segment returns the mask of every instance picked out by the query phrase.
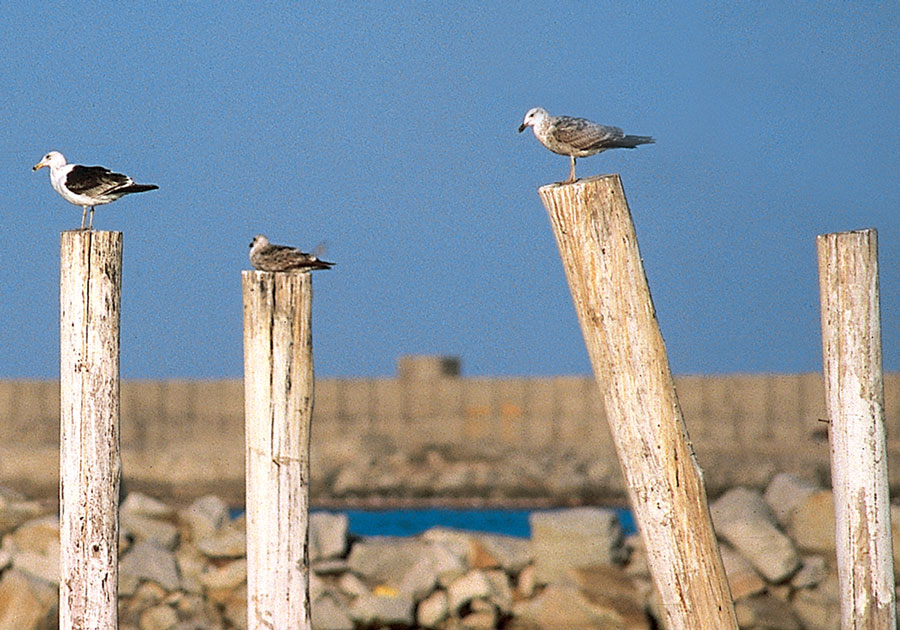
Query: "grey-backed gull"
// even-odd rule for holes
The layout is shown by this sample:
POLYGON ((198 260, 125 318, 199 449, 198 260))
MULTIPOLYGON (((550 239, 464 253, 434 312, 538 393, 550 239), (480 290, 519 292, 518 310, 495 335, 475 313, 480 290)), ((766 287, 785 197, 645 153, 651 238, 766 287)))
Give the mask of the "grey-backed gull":
POLYGON ((335 264, 321 260, 315 255, 303 252, 296 248, 287 246, 271 244, 265 235, 256 235, 250 244, 250 251, 249 256, 251 264, 258 270, 272 272, 279 272, 295 270, 329 269, 335 264))
POLYGON ((56 151, 51 151, 38 163, 32 169, 36 171, 46 166, 50 168, 50 181, 53 188, 67 201, 83 208, 81 228, 83 231, 86 213, 90 208, 90 219, 88 229, 92 229, 92 223, 94 206, 106 204, 116 200, 127 194, 159 189, 155 184, 136 184, 133 179, 123 174, 112 172, 104 167, 67 164, 65 156, 56 151))
POLYGON ((576 158, 590 156, 612 148, 634 148, 639 145, 656 142, 652 137, 625 135, 620 127, 601 125, 583 118, 564 116, 552 116, 543 108, 537 107, 528 111, 518 129, 520 133, 527 127, 531 126, 537 139, 547 148, 557 154, 570 156, 571 162, 570 177, 565 183, 575 182, 575 168, 576 158))

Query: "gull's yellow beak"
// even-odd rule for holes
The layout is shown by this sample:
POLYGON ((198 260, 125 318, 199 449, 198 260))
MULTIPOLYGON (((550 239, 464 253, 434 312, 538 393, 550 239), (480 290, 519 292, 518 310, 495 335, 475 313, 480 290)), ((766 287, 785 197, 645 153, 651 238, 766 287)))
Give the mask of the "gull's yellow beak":
POLYGON ((42 161, 34 165, 32 169, 34 171, 36 171, 48 165, 46 164, 42 161))

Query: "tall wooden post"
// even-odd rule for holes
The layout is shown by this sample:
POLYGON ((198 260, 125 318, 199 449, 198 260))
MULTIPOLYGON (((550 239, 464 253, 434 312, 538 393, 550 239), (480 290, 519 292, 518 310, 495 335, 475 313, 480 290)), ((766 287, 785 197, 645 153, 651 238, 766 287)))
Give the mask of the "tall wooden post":
POLYGON ((308 536, 309 492, 309 447, 314 388, 311 329, 311 279, 308 272, 277 273, 244 271, 242 275, 244 327, 246 454, 246 498, 248 581, 248 626, 250 630, 310 629, 308 536))
POLYGON ((123 238, 120 232, 66 231, 61 238, 60 303, 60 401, 60 619, 60 630, 87 628, 117 629, 118 545, 118 506, 120 477, 119 406, 119 329, 123 238))
POLYGON ((868 628, 895 629, 894 583, 887 462, 885 438, 877 247, 877 231, 869 230, 828 234, 817 236, 823 355, 827 410, 830 427, 832 483, 835 502, 837 563, 841 593, 841 626, 844 630, 868 628))
POLYGON ((616 450, 622 467, 635 517, 647 550, 648 563, 663 604, 668 630, 738 629, 731 596, 710 519, 704 483, 689 442, 643 267, 632 221, 619 176, 609 175, 539 188, 540 196, 549 214, 598 385, 602 393, 616 450))

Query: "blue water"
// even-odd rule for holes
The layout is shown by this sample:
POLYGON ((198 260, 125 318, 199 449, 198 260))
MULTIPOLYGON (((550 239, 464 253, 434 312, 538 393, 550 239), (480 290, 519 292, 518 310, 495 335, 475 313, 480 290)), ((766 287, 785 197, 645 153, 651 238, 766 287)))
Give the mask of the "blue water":
MULTIPOLYGON (((502 509, 467 509, 421 508, 419 509, 363 510, 341 510, 348 515, 350 533, 359 536, 413 536, 433 527, 438 526, 476 532, 485 532, 525 538, 530 537, 529 514, 536 510, 502 509)), ((632 513, 627 508, 609 508, 615 511, 626 534, 636 533, 636 526, 632 513)))

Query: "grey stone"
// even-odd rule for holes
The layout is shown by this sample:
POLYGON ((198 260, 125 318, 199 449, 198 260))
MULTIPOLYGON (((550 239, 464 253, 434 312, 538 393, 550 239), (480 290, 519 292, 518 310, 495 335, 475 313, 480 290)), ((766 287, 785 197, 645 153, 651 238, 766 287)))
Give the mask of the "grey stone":
POLYGON ((335 558, 337 559, 320 560, 315 562, 312 566, 312 571, 319 575, 340 575, 349 571, 349 563, 344 559, 335 558))
POLYGON ((122 503, 120 507, 120 518, 124 516, 138 515, 155 519, 167 519, 173 517, 175 513, 173 509, 168 505, 150 496, 137 492, 131 492, 122 503))
POLYGON ((712 518, 717 534, 726 540, 764 577, 770 582, 777 583, 789 578, 800 565, 800 560, 792 541, 778 529, 774 516, 759 491, 743 488, 734 488, 720 497, 710 508, 712 518))
POLYGON ((816 484, 789 473, 780 473, 774 477, 765 489, 764 498, 780 524, 784 527, 788 524, 791 512, 809 496, 821 488, 816 484))
POLYGON ((785 602, 769 595, 759 595, 737 602, 735 609, 741 628, 748 627, 770 630, 802 630, 802 626, 789 605, 785 602))
POLYGON ((311 602, 311 617, 312 625, 315 630, 353 630, 354 626, 353 622, 349 615, 345 612, 345 606, 329 595, 324 595, 311 602))
POLYGON ((424 556, 428 551, 427 543, 415 540, 387 537, 374 537, 354 544, 348 558, 348 563, 352 571, 358 575, 378 583, 387 584, 393 584, 424 556))
POLYGON ((433 560, 429 555, 425 555, 418 560, 414 565, 407 570, 399 580, 398 589, 400 592, 409 594, 415 601, 421 600, 434 590, 437 583, 437 574, 433 560))
POLYGON ((429 628, 435 628, 448 617, 449 613, 448 597, 445 591, 441 590, 436 590, 419 604, 416 615, 417 622, 420 627, 429 628))
POLYGON ((624 620, 616 611, 593 606, 582 594, 579 589, 573 586, 550 584, 535 599, 517 603, 513 609, 518 621, 533 624, 540 628, 577 628, 581 630, 620 630, 625 627, 624 620))
POLYGON ((534 595, 536 587, 535 570, 533 565, 529 565, 522 570, 519 574, 516 589, 517 596, 521 599, 530 599, 534 595))
POLYGON ((490 602, 502 613, 507 614, 511 612, 513 601, 513 595, 508 576, 506 572, 502 570, 490 570, 485 572, 485 574, 491 586, 490 602))
POLYGON ((793 577, 790 585, 797 589, 801 589, 812 588, 819 584, 827 576, 827 565, 826 560, 823 556, 816 555, 812 556, 806 556, 802 558, 802 565, 800 569, 793 577))
POLYGON ((359 596, 353 602, 349 610, 349 615, 351 619, 364 626, 378 624, 389 625, 412 626, 414 619, 414 602, 408 594, 399 594, 392 596, 382 596, 370 593, 359 596))
POLYGON ((244 559, 238 559, 221 566, 214 568, 205 572, 200 576, 200 580, 207 589, 233 589, 247 580, 247 561, 244 559))
POLYGON ((120 560, 119 569, 120 575, 130 575, 138 578, 155 582, 168 591, 177 590, 180 586, 180 581, 174 553, 160 548, 146 541, 138 541, 120 560))
POLYGON ((47 590, 53 590, 49 585, 42 586, 35 583, 19 571, 12 569, 4 572, 0 581, 0 630, 27 630, 51 628, 57 614, 57 610, 52 597, 47 597, 47 590))
POLYGON ((491 596, 492 590, 491 583, 483 571, 476 570, 472 570, 457 579, 451 583, 447 590, 450 610, 456 612, 471 601, 480 598, 486 599, 491 596))
POLYGON ((168 630, 178 622, 177 614, 174 609, 167 605, 160 604, 144 610, 140 617, 139 626, 140 630, 168 630))
POLYGON ((578 508, 569 510, 532 513, 529 518, 532 533, 531 544, 537 581, 544 584, 565 581, 568 569, 599 564, 614 564, 624 560, 623 533, 615 511, 595 508, 578 508))
POLYGON ((804 550, 829 556, 836 554, 834 498, 831 490, 819 490, 809 495, 791 512, 788 530, 799 548, 804 550))
MULTIPOLYGON (((486 552, 497 561, 496 565, 511 574, 517 574, 532 561, 532 551, 529 539, 491 534, 479 534, 474 537, 476 542, 481 545, 486 552)), ((477 563, 472 563, 473 568, 488 568, 477 566, 477 563)))
POLYGON ((188 507, 179 512, 180 519, 187 524, 190 529, 193 541, 197 541, 213 534, 228 519, 228 506, 220 497, 213 495, 207 495, 196 500, 188 507))
POLYGON ((491 630, 496 627, 498 618, 497 611, 491 607, 479 610, 475 610, 464 616, 460 620, 460 626, 465 629, 478 630, 491 630))
POLYGON ((309 538, 309 553, 311 562, 326 559, 343 557, 347 551, 349 520, 348 516, 343 513, 316 512, 310 515, 309 538))
POLYGON ((197 549, 206 556, 210 558, 238 558, 246 556, 246 536, 245 529, 239 527, 232 521, 217 529, 213 534, 204 537, 196 542, 197 549))
POLYGON ((738 553, 723 544, 719 547, 732 597, 736 601, 763 592, 766 588, 766 583, 746 559, 738 553))
POLYGON ((142 515, 133 511, 120 513, 120 534, 139 540, 145 540, 165 549, 172 550, 177 546, 179 535, 177 527, 171 523, 142 515))

